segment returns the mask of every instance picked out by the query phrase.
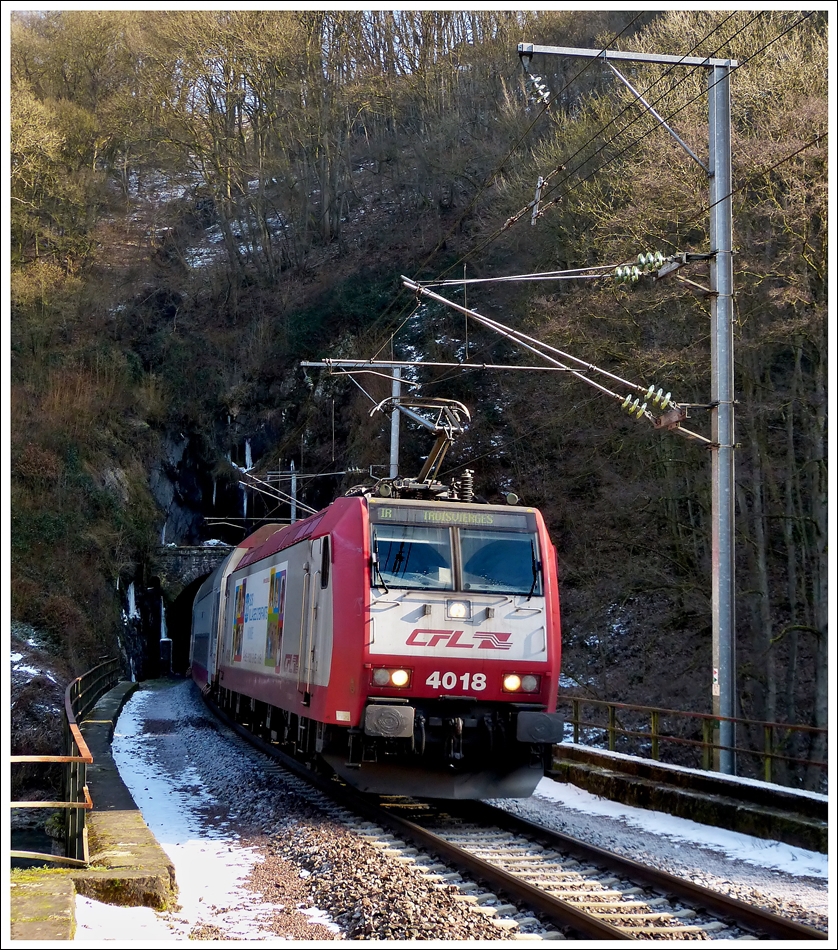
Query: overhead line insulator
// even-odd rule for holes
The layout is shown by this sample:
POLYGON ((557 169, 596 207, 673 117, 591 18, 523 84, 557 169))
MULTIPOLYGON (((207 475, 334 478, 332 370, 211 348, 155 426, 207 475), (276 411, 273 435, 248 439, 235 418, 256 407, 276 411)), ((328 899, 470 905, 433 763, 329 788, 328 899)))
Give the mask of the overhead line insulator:
POLYGON ((636 283, 642 274, 658 270, 663 264, 665 259, 660 251, 650 251, 646 253, 641 252, 638 256, 635 264, 618 265, 612 275, 616 283, 636 283))
POLYGON ((631 395, 627 395, 620 407, 624 409, 631 415, 636 415, 638 418, 645 413, 647 406, 646 401, 641 404, 639 396, 632 401, 631 395))
POLYGON ((664 394, 661 388, 656 389, 652 384, 644 395, 644 398, 655 405, 659 406, 662 410, 667 408, 671 402, 671 393, 664 394))

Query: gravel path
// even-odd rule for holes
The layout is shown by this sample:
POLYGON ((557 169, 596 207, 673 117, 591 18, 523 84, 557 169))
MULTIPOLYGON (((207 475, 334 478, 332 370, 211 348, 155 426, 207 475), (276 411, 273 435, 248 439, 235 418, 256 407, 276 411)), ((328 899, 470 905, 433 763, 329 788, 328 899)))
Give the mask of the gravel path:
MULTIPOLYGON (((491 941, 515 939, 516 934, 471 909, 454 888, 432 884, 414 869, 347 830, 331 805, 325 811, 318 793, 282 779, 274 764, 210 716, 192 682, 180 681, 140 688, 118 720, 113 752, 120 771, 150 827, 175 864, 182 908, 176 913, 155 915, 174 937, 199 940, 288 938, 323 942, 350 939, 408 940, 415 939, 491 941)), ((827 887, 824 880, 797 877, 734 860, 719 851, 651 834, 619 819, 590 815, 542 797, 504 802, 514 812, 592 843, 650 863, 816 926, 826 927, 827 887)), ((80 908, 80 936, 91 934, 80 908)))

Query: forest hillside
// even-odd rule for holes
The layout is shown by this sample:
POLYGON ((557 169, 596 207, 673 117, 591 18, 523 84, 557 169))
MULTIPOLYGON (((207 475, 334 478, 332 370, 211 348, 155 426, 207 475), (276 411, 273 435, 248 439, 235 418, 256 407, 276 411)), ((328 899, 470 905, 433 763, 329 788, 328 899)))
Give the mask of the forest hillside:
MULTIPOLYGON (((540 362, 527 349, 434 300, 416 297, 401 281, 460 281, 435 292, 623 379, 641 382, 690 407, 688 427, 710 439, 709 223, 707 73, 698 67, 629 64, 620 82, 606 61, 542 55, 523 71, 518 43, 733 58, 732 107, 736 433, 737 706, 745 718, 827 726, 827 19, 819 12, 111 11, 16 12, 10 18, 11 565, 12 620, 38 633, 45 648, 74 675, 117 648, 137 670, 142 648, 130 633, 129 590, 148 588, 160 544, 237 540, 264 519, 289 517, 288 506, 241 487, 243 468, 261 478, 296 467, 304 504, 316 508, 388 463, 389 417, 369 410, 391 392, 387 374, 350 377, 301 366, 302 361, 378 358, 532 366, 540 362), (615 269, 652 254, 691 259, 673 280, 615 280, 615 269), (496 280, 551 272, 552 280, 496 280), (666 120, 695 158, 658 121, 666 120)), ((495 502, 508 490, 544 512, 559 552, 565 675, 576 692, 608 700, 711 711, 710 459, 706 443, 655 427, 588 383, 591 374, 428 369, 406 373, 425 394, 461 400, 473 421, 446 458, 446 475, 473 469, 478 495, 495 502)), ((429 449, 427 432, 404 423, 401 464, 412 475, 429 449)))

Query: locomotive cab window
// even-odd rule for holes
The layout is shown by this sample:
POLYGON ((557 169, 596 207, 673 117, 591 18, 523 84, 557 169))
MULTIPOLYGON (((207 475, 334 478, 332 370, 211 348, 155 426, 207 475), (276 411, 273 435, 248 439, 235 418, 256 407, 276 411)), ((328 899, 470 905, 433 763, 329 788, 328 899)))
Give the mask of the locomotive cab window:
POLYGON ((452 546, 449 529, 416 525, 390 524, 377 524, 373 533, 373 554, 376 560, 375 580, 383 581, 386 587, 453 590, 452 546))
POLYGON ((541 573, 537 554, 536 537, 528 533, 460 528, 459 532, 461 548, 462 572, 462 589, 466 591, 541 595, 541 573))
POLYGON ((321 557, 320 580, 321 589, 325 589, 329 586, 330 566, 330 549, 329 536, 327 535, 322 538, 321 557))

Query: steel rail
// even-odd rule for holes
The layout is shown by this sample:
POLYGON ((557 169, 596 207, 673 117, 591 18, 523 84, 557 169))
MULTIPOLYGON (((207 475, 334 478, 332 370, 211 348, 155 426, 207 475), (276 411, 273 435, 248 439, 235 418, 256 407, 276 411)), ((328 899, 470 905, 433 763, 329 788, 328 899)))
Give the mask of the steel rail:
MULTIPOLYGON (((571 904, 549 894, 492 864, 467 852, 418 824, 394 814, 387 807, 341 783, 317 773, 238 723, 205 695, 207 706, 241 737, 277 761, 291 772, 314 786, 342 805, 346 805, 373 822, 383 825, 446 859, 448 863, 463 869, 508 895, 512 899, 531 907, 561 927, 570 929, 587 939, 633 940, 634 935, 579 910, 571 904)), ((605 869, 617 871, 638 882, 674 893, 693 906, 702 907, 775 939, 794 939, 827 940, 828 935, 810 926, 791 921, 724 895, 546 828, 479 801, 453 802, 445 802, 452 812, 459 806, 467 809, 471 820, 482 813, 492 824, 545 840, 578 857, 595 861, 605 869)))
POLYGON ((631 935, 578 910, 568 903, 559 900, 491 864, 471 855, 418 825, 392 814, 386 809, 345 786, 312 771, 306 766, 257 736, 231 718, 206 696, 204 701, 227 725, 253 745, 277 760, 292 773, 310 783, 341 804, 348 804, 352 809, 377 823, 386 825, 446 858, 450 863, 463 868, 521 901, 534 907, 562 927, 571 927, 584 937, 594 939, 634 939, 631 935))
POLYGON ((603 864, 633 880, 647 884, 651 887, 668 891, 695 907, 701 906, 714 913, 731 917, 746 926, 764 933, 775 939, 805 939, 828 940, 828 935, 810 926, 786 919, 767 911, 663 871, 650 867, 527 820, 484 802, 473 802, 468 804, 470 820, 480 820, 481 813, 489 821, 508 830, 532 836, 583 859, 603 864))
MULTIPOLYGON (((473 855, 436 834, 408 820, 392 814, 383 808, 385 819, 377 807, 373 812, 378 816, 376 820, 398 830, 405 836, 443 857, 454 866, 467 870, 471 874, 505 893, 509 897, 535 909, 555 923, 565 927, 570 927, 585 938, 618 940, 635 939, 623 929, 616 927, 578 909, 569 903, 558 898, 485 860, 473 855)), ((356 796, 350 793, 350 800, 356 796)))

